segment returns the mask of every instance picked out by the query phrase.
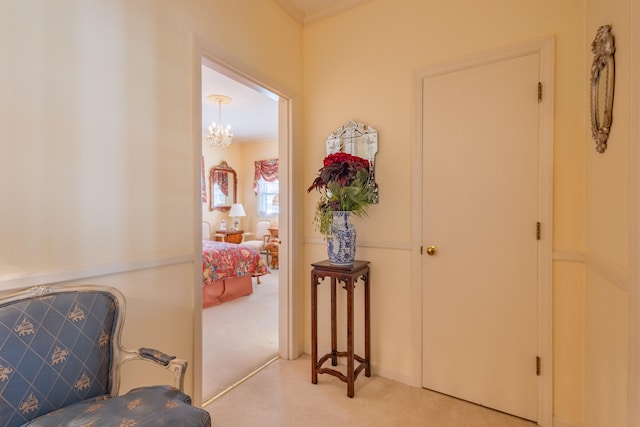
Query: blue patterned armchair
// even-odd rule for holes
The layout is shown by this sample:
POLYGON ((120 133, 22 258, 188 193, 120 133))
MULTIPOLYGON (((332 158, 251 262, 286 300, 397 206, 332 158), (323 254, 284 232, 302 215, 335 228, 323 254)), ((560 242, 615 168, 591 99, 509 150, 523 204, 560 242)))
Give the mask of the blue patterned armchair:
POLYGON ((131 427, 154 426, 211 426, 211 419, 208 412, 191 405, 191 398, 182 391, 187 362, 152 349, 143 348, 133 351, 122 348, 120 340, 125 310, 125 299, 119 291, 113 288, 89 285, 77 286, 39 286, 0 294, 0 427, 29 426, 114 426, 131 427), (151 361, 175 374, 175 386, 153 386, 134 389, 118 397, 120 380, 119 373, 121 363, 137 359, 151 361))

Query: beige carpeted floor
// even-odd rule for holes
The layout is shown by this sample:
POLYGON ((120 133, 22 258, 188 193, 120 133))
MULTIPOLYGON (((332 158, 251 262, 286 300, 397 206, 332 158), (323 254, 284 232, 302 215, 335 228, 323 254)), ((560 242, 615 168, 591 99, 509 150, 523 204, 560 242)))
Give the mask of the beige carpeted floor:
POLYGON ((256 280, 252 279, 254 292, 250 295, 203 310, 203 386, 202 395, 205 402, 278 355, 278 270, 272 270, 272 273, 261 277, 261 284, 257 285, 256 280))
POLYGON ((311 372, 310 357, 305 355, 294 361, 279 359, 206 407, 212 413, 213 427, 298 427, 343 426, 356 427, 360 426, 445 427, 534 427, 534 423, 430 391, 409 386, 377 376, 366 377, 362 374, 356 381, 354 399, 346 397, 346 384, 329 375, 320 375, 317 386, 311 383, 311 372))

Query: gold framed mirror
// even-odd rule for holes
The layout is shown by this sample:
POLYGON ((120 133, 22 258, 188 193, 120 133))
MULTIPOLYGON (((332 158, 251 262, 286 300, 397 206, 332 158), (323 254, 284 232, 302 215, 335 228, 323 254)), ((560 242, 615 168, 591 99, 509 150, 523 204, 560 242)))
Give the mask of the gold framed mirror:
POLYGON ((598 28, 594 41, 592 43, 592 50, 594 57, 591 69, 590 101, 591 123, 592 136, 596 144, 596 152, 603 153, 606 149, 612 121, 612 114, 614 90, 614 55, 615 49, 613 36, 611 33, 611 25, 605 25, 598 28))
POLYGON ((236 171, 227 164, 226 161, 222 161, 218 164, 210 169, 209 180, 209 211, 217 210, 225 212, 230 210, 232 204, 236 203, 237 185, 237 178, 236 171))

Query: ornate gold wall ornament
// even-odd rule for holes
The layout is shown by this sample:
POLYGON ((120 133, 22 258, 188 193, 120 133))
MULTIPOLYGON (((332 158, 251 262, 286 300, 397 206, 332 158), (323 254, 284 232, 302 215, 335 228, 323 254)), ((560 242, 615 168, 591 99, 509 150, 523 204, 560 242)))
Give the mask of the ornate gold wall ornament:
POLYGON ((615 49, 613 36, 611 33, 611 25, 604 25, 598 28, 595 38, 591 45, 594 57, 591 69, 590 103, 591 117, 591 127, 593 139, 596 143, 596 152, 603 153, 606 149, 612 121, 612 112, 614 92, 614 55, 615 49))

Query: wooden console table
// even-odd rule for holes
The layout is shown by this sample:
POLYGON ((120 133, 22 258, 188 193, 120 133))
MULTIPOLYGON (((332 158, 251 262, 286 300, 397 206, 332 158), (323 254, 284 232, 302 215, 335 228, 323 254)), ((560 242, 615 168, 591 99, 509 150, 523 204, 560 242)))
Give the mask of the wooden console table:
POLYGON ((319 374, 331 374, 347 384, 347 396, 354 397, 354 383, 360 373, 364 370, 366 377, 371 377, 370 354, 370 301, 369 282, 370 276, 369 261, 356 261, 350 266, 338 266, 330 264, 328 260, 312 263, 313 268, 311 272, 311 311, 312 333, 312 383, 317 384, 319 374), (318 359, 318 333, 317 288, 327 276, 331 281, 331 351, 318 359), (353 297, 355 285, 358 279, 362 279, 364 286, 364 358, 354 353, 354 306, 353 297), (342 282, 347 293, 347 352, 337 350, 336 292, 337 282, 342 282), (321 367, 330 358, 332 366, 337 366, 339 357, 347 357, 347 376, 335 369, 321 367), (356 368, 355 360, 359 363, 356 368))
POLYGON ((244 230, 216 230, 216 240, 230 243, 234 243, 238 244, 242 242, 244 230))

